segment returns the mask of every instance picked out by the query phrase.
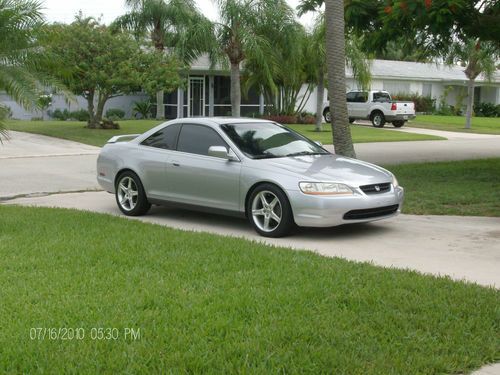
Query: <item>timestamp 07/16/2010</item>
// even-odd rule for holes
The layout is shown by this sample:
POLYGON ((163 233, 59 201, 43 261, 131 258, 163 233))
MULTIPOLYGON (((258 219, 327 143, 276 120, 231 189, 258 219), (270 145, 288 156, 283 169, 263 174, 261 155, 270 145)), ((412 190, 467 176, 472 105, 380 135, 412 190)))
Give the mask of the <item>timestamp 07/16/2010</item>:
POLYGON ((122 339, 130 341, 136 341, 141 339, 142 333, 140 328, 134 328, 126 327, 122 328, 110 327, 94 327, 90 328, 78 327, 32 327, 29 331, 29 336, 30 340, 37 340, 41 341, 45 340, 56 341, 86 340, 109 341, 122 339))

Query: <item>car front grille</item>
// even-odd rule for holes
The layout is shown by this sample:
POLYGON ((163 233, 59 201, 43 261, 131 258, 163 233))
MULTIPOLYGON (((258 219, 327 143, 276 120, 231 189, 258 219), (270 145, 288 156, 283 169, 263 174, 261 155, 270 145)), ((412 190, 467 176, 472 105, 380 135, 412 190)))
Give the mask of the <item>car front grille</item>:
POLYGON ((346 220, 355 220, 366 219, 385 216, 390 215, 394 213, 398 210, 399 205, 395 203, 395 205, 366 209, 352 210, 346 213, 343 218, 346 220))
POLYGON ((391 183, 379 183, 381 184, 376 184, 360 186, 360 189, 366 194, 377 194, 384 193, 390 191, 391 187, 391 183))

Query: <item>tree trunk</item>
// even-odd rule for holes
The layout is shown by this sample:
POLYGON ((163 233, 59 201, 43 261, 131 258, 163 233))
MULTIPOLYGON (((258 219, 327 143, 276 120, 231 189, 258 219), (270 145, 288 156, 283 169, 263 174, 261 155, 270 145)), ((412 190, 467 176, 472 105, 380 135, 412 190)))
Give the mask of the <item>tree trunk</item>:
POLYGON ((108 96, 100 93, 99 95, 98 104, 95 117, 95 120, 98 126, 100 126, 100 122, 102 121, 104 106, 107 100, 108 100, 108 96))
POLYGON ((95 120, 94 103, 94 92, 90 92, 87 96, 87 104, 89 116, 89 118, 87 126, 89 128, 95 128, 99 126, 99 122, 95 120))
POLYGON ((332 126, 333 141, 335 153, 340 155, 356 158, 349 125, 346 99, 345 95, 346 91, 345 66, 344 0, 325 0, 326 40, 327 61, 328 75, 328 85, 330 100, 330 107, 332 126))
POLYGON ((321 69, 319 73, 318 80, 317 91, 316 118, 315 131, 320 132, 322 131, 322 126, 323 116, 322 112, 323 108, 324 94, 324 76, 323 69, 321 69))
POLYGON ((230 93, 231 101, 232 117, 240 117, 241 96, 240 81, 240 72, 239 63, 231 63, 231 80, 230 93))
POLYGON ((156 95, 157 108, 156 109, 156 118, 157 120, 161 120, 165 118, 165 113, 164 100, 164 94, 163 89, 162 91, 158 91, 156 95))
POLYGON ((467 100, 466 119, 465 128, 468 129, 472 128, 471 127, 471 119, 473 111, 474 95, 474 79, 469 79, 468 82, 468 93, 467 100))

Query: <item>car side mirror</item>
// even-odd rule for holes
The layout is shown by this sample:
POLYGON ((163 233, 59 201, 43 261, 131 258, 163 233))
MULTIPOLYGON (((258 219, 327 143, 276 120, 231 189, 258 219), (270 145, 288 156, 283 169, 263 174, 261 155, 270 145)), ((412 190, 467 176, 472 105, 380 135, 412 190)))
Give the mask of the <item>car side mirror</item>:
POLYGON ((239 161, 238 157, 236 155, 231 148, 229 151, 226 147, 222 146, 210 146, 208 150, 208 155, 214 157, 225 159, 232 161, 239 161))

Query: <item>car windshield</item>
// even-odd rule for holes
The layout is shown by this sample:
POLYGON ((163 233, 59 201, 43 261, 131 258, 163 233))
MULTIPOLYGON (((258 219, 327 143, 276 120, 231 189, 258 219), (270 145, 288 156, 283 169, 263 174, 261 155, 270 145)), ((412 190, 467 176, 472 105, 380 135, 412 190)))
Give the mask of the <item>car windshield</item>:
POLYGON ((308 155, 329 154, 323 148, 292 130, 278 124, 269 122, 260 122, 256 123, 225 124, 220 126, 225 133, 245 155, 253 159, 277 158, 308 155))

